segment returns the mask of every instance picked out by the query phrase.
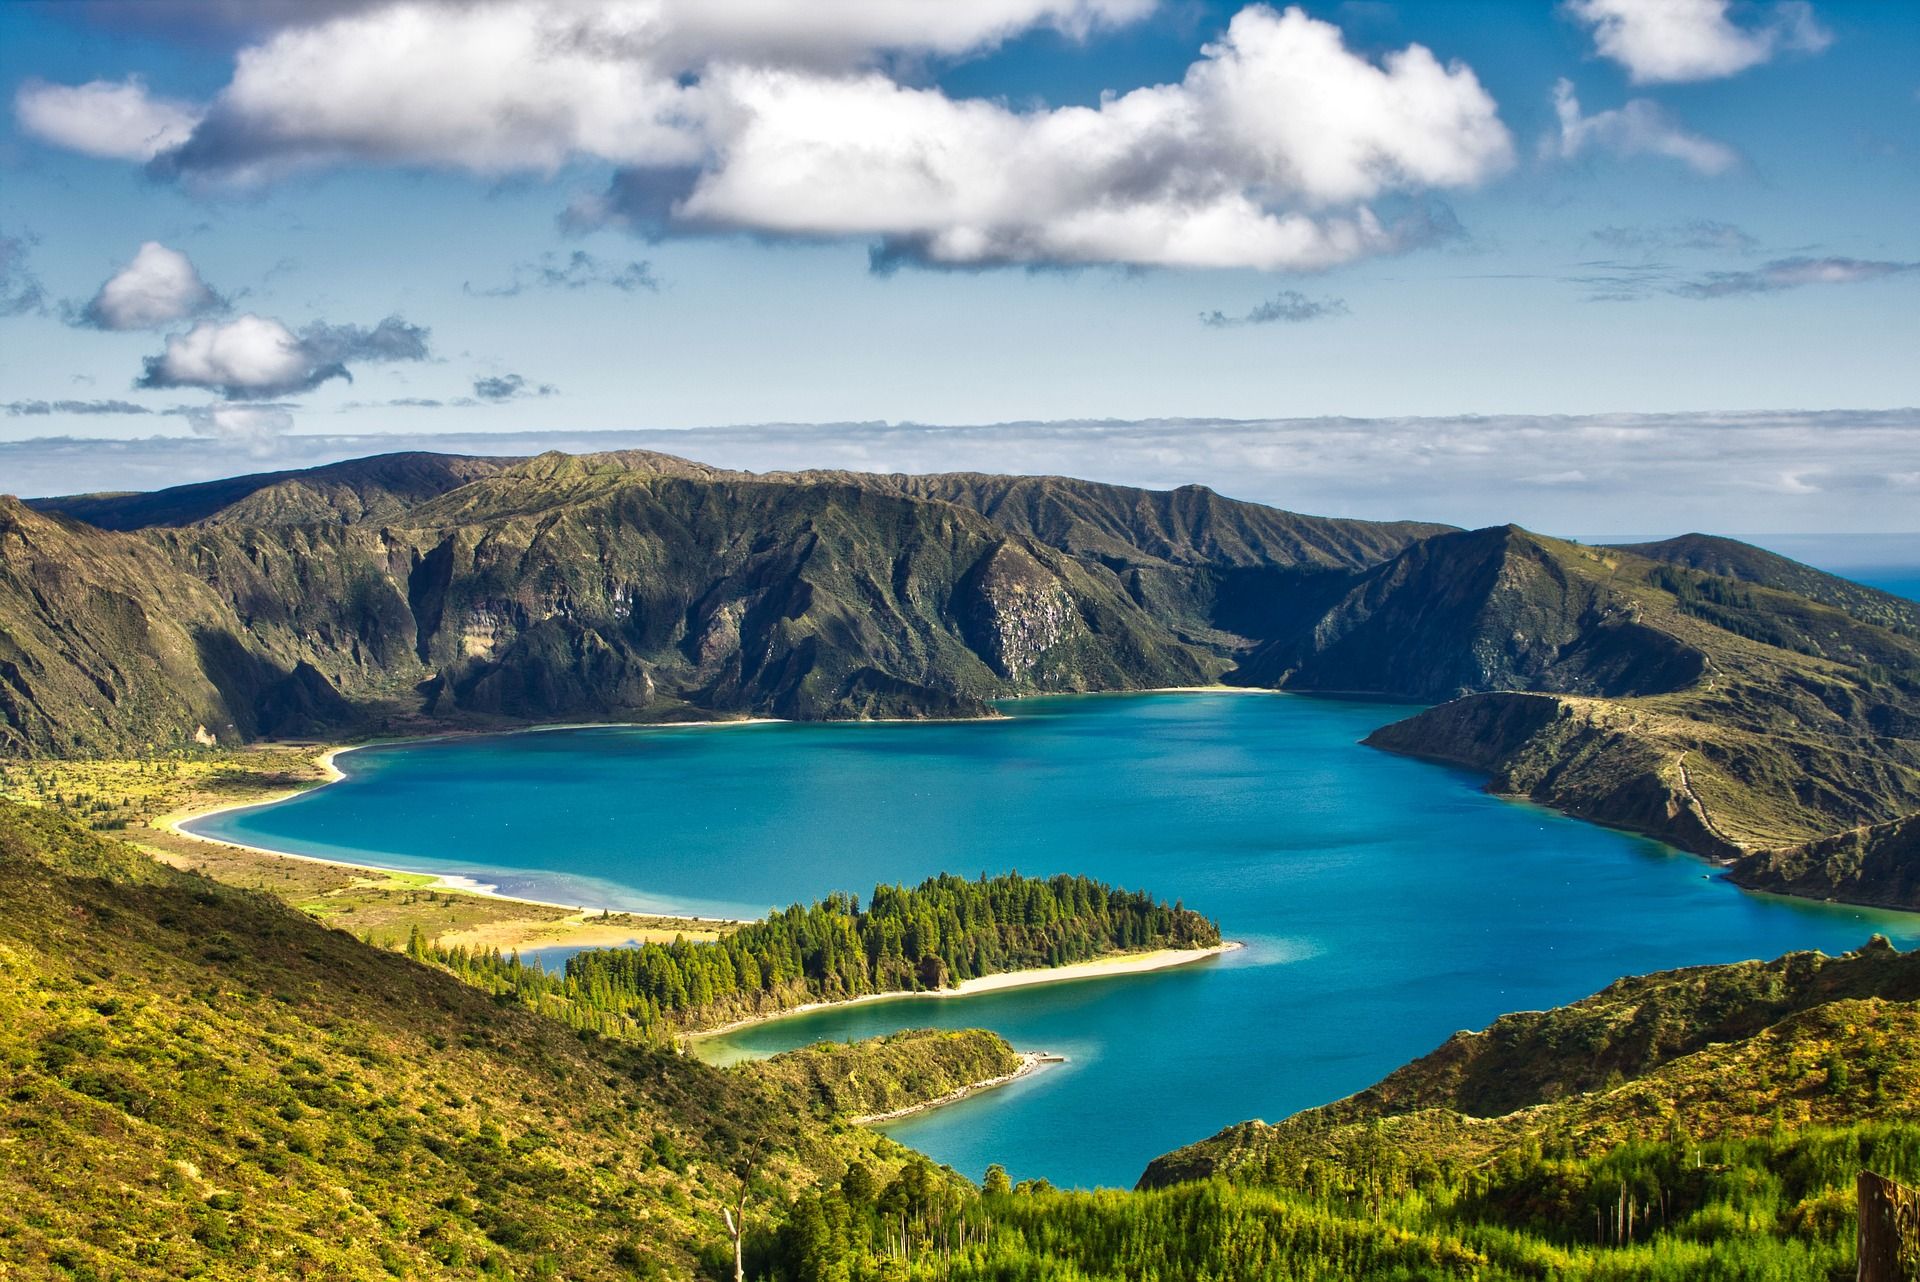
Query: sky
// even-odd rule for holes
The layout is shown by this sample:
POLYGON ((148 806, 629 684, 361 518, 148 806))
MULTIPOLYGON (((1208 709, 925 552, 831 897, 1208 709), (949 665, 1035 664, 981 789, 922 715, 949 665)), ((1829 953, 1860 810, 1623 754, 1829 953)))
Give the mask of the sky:
POLYGON ((1407 0, 1274 6, 1143 0, 16 0, 0 11, 0 490, 31 494, 149 486, 405 447, 512 453, 639 443, 732 466, 1059 471, 1139 484, 1197 483, 1298 510, 1589 531, 1747 530, 1920 531, 1920 5, 1887 0, 1407 0))

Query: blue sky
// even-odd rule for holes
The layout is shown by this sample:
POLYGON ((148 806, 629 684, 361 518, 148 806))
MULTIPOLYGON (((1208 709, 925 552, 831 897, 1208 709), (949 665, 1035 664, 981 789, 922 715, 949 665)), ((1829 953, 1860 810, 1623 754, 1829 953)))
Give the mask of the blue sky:
POLYGON ((1280 504, 1473 521, 1574 510, 1583 529, 1737 528, 1758 503, 1782 529, 1910 530, 1920 474, 1914 415, 1920 310, 1920 13, 1901 3, 1620 0, 1308 4, 1302 10, 1147 0, 946 0, 491 2, 26 1, 0 8, 0 443, 36 486, 58 465, 76 489, 123 483, 115 451, 22 453, 36 438, 173 438, 207 447, 156 453, 186 473, 313 454, 290 438, 649 430, 773 423, 826 425, 756 453, 733 436, 728 463, 791 467, 815 442, 821 461, 1106 471, 1123 480, 1199 480, 1280 504), (1302 462, 1302 429, 1267 428, 1286 448, 1226 451, 1210 430, 1144 420, 1319 420, 1350 420, 1310 441, 1340 459, 1338 487, 1302 462), (927 437, 845 424, 1062 422, 1072 429, 927 437))

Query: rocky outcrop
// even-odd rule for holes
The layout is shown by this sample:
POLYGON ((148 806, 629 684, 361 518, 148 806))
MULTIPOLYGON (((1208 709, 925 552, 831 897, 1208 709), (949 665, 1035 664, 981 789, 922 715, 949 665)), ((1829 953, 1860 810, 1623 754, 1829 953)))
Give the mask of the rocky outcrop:
POLYGON ((961 585, 961 610, 968 642, 1000 676, 1019 683, 1032 679, 1052 652, 1086 633, 1071 596, 1058 578, 1017 545, 1004 541, 992 549, 961 585))

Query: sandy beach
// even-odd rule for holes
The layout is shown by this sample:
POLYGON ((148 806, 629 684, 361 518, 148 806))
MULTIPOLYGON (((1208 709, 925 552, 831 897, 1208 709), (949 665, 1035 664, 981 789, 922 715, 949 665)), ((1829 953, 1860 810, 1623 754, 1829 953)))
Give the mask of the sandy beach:
POLYGON ((1156 971, 1207 960, 1243 948, 1238 941, 1225 941, 1213 947, 1187 950, 1165 949, 1115 955, 1063 966, 1026 969, 983 976, 965 981, 953 987, 932 991, 898 991, 863 995, 841 1001, 808 1003, 778 1011, 746 1018, 686 1035, 694 1044, 752 1026, 824 1010, 869 1003, 909 999, 952 999, 1029 986, 1099 979, 1156 971))
MULTIPOLYGON (((453 737, 452 733, 327 748, 314 759, 326 775, 321 781, 256 798, 164 814, 152 821, 152 826, 193 841, 258 855, 392 877, 421 878, 422 889, 480 896, 504 902, 558 910, 583 917, 607 915, 699 923, 735 924, 729 919, 656 912, 635 913, 600 905, 569 903, 503 894, 494 885, 466 875, 425 873, 342 859, 305 855, 207 836, 189 830, 185 825, 229 812, 277 804, 347 779, 336 760, 345 754, 370 747, 431 742, 453 737)), ((684 729, 772 724, 777 718, 743 718, 719 721, 687 721, 628 725, 624 723, 569 723, 526 727, 505 733, 534 733, 593 728, 684 729)), ((586 943, 573 932, 566 937, 527 942, 492 931, 483 946, 510 949, 565 945, 606 946, 598 942, 586 943)), ((590 928, 582 921, 577 935, 602 940, 617 932, 618 927, 590 928)), ((473 946, 476 940, 464 939, 455 942, 473 946)))

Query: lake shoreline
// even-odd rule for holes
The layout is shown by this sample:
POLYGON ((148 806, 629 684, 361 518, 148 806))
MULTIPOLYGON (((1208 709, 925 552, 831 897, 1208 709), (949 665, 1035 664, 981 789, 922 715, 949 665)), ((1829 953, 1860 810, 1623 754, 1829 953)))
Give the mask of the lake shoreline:
POLYGON ((1224 940, 1219 944, 1199 949, 1162 949, 1108 954, 1092 960, 1055 967, 1034 967, 982 976, 939 990, 896 990, 835 1000, 811 1002, 777 1011, 745 1017, 716 1027, 689 1032, 681 1036, 692 1047, 749 1028, 828 1010, 839 1010, 861 1005, 918 998, 942 1000, 964 998, 1013 989, 1148 973, 1183 966, 1229 954, 1245 947, 1240 941, 1224 940))

